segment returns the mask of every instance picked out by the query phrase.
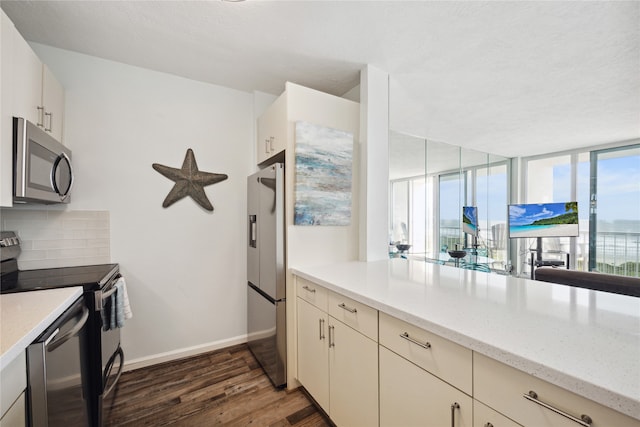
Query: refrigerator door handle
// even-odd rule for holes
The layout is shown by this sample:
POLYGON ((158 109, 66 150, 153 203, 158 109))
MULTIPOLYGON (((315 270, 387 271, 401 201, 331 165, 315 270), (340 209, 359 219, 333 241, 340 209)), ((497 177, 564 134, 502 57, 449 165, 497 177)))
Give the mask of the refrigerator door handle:
POLYGON ((271 303, 275 305, 276 303, 285 302, 286 298, 275 299, 270 295, 265 292, 261 289, 252 283, 248 281, 248 286, 254 290, 263 297, 271 303))
POLYGON ((257 248, 257 215, 249 215, 249 246, 255 248, 257 248))

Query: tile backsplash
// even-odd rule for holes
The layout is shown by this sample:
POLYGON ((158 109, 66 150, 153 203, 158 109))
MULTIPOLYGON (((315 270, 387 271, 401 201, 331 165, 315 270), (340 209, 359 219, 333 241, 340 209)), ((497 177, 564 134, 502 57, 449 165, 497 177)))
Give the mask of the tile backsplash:
POLYGON ((109 263, 110 259, 110 220, 109 211, 28 210, 11 208, 0 210, 0 228, 5 231, 15 231, 20 238, 22 251, 18 258, 19 268, 23 270, 109 263))

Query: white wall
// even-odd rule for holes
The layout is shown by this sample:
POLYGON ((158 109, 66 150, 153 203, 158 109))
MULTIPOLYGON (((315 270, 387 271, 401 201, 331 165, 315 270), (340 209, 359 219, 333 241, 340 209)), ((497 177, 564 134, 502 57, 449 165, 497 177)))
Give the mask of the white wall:
POLYGON ((251 94, 35 44, 34 49, 66 88, 65 143, 72 149, 77 177, 70 210, 109 210, 111 220, 111 256, 113 262, 118 262, 126 279, 134 316, 123 329, 122 342, 128 361, 143 363, 146 359, 191 350, 217 347, 244 340, 246 336, 246 272, 245 239, 246 177, 251 171, 253 148, 253 98, 251 94), (152 162, 180 168, 188 147, 193 149, 200 170, 228 175, 229 179, 204 189, 215 209, 213 213, 205 211, 190 198, 184 199, 166 209, 161 204, 174 183, 152 169, 152 162))
POLYGON ((388 259, 388 246, 389 238, 388 234, 389 190, 389 77, 387 73, 368 64, 361 71, 361 97, 360 120, 361 142, 360 146, 361 156, 361 168, 360 180, 362 184, 360 192, 360 203, 361 209, 359 233, 360 237, 359 260, 364 261, 376 261, 388 259))

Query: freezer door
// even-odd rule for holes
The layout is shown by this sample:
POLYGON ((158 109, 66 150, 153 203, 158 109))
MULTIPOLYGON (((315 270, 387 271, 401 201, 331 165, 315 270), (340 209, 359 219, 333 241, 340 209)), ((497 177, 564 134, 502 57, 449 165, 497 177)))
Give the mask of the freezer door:
POLYGON ((248 296, 248 346, 276 388, 286 385, 286 307, 284 301, 273 301, 250 284, 247 288, 248 296))

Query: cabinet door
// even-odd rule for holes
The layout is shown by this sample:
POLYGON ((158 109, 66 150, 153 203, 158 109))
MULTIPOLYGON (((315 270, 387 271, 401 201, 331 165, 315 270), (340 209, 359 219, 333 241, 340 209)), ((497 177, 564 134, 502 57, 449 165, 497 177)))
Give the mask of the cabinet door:
POLYGON ((494 410, 479 402, 474 400, 473 403, 474 410, 473 415, 474 418, 473 427, 522 427, 520 425, 494 410))
POLYGON ((266 160, 286 149, 288 136, 288 124, 286 106, 286 91, 258 118, 257 147, 257 160, 258 164, 262 163, 266 160))
POLYGON ((377 343, 329 316, 329 334, 330 408, 329 415, 337 426, 362 427, 378 426, 378 347, 377 343))
POLYGON ((16 29, 12 42, 13 60, 13 115, 24 118, 35 124, 42 126, 43 115, 43 111, 37 108, 41 107, 42 93, 42 63, 25 40, 19 34, 16 29))
POLYGON ((472 415, 472 398, 384 347, 380 346, 380 427, 390 426, 395 427, 427 426, 440 427, 444 426, 467 427, 472 427, 473 422, 472 415))
POLYGON ((12 182, 13 172, 12 134, 13 84, 13 58, 12 41, 14 36, 17 32, 7 15, 0 9, 0 207, 11 207, 13 203, 13 186, 12 182))
POLYGON ((43 81, 42 104, 44 108, 44 127, 47 132, 51 133, 54 138, 59 141, 63 141, 64 89, 46 65, 43 65, 43 72, 42 79, 43 81))
POLYGON ((18 398, 8 411, 4 414, 0 420, 0 427, 21 427, 26 426, 25 399, 25 394, 23 391, 18 398))
POLYGON ((313 397, 320 406, 328 413, 329 409, 329 369, 327 336, 328 328, 327 314, 300 298, 297 298, 298 333, 298 380, 313 397))

